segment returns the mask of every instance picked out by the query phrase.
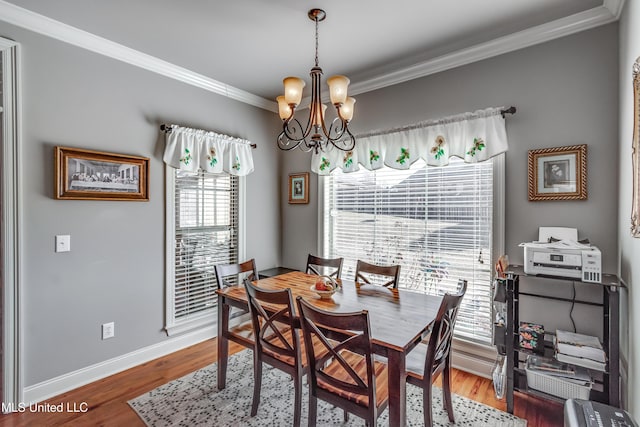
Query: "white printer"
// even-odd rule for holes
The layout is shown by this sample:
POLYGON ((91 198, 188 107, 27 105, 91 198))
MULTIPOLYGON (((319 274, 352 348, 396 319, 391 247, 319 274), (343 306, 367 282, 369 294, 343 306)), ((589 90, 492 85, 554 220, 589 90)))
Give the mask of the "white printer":
POLYGON ((587 243, 581 243, 577 241, 577 229, 558 227, 540 227, 538 241, 520 244, 524 249, 524 273, 534 275, 546 275, 573 278, 586 282, 601 283, 602 278, 601 263, 601 253, 598 248, 587 243))

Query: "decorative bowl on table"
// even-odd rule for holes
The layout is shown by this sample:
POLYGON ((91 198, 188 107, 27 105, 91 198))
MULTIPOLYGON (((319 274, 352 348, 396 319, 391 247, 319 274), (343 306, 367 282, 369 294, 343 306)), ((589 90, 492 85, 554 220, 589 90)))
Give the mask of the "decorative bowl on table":
POLYGON ((338 289, 339 285, 334 279, 328 276, 319 276, 314 284, 309 289, 314 292, 322 299, 330 299, 337 289, 338 289))

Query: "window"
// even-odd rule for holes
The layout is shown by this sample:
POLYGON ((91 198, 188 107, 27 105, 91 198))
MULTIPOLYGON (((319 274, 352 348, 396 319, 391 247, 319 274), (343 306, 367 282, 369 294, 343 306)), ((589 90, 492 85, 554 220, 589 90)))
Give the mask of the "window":
POLYGON ((494 245, 494 215, 502 215, 494 206, 501 194, 502 184, 495 180, 494 164, 501 164, 502 156, 498 161, 492 160, 470 164, 453 157, 447 167, 427 167, 421 159, 408 170, 382 169, 370 171, 364 169, 351 173, 336 171, 324 180, 324 229, 323 254, 329 257, 345 257, 343 276, 353 277, 357 259, 383 265, 398 264, 402 266, 399 287, 430 294, 440 294, 455 290, 459 278, 468 280, 468 289, 459 311, 456 329, 457 336, 481 343, 490 344, 492 323, 490 293, 494 250, 502 250, 502 244, 494 245))
POLYGON ((217 285, 213 266, 220 263, 237 263, 239 258, 239 184, 240 178, 226 174, 222 175, 203 172, 188 172, 168 167, 168 186, 167 233, 168 237, 167 330, 170 335, 205 324, 210 324, 216 320, 215 311, 217 304, 217 285))

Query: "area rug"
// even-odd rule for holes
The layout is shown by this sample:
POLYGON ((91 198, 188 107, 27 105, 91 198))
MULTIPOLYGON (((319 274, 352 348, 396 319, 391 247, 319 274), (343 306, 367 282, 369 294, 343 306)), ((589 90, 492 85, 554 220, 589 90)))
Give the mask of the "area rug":
MULTIPOLYGON (((128 402, 146 424, 153 427, 170 426, 213 426, 217 427, 272 426, 292 426, 293 404, 293 388, 291 378, 279 370, 264 366, 261 399, 257 416, 250 417, 253 385, 252 351, 246 350, 229 357, 226 389, 218 391, 216 385, 216 365, 213 364, 157 388, 128 402)), ((434 426, 459 426, 490 427, 526 426, 526 421, 509 414, 460 396, 453 395, 453 402, 456 424, 450 423, 441 402, 441 388, 434 387, 433 406, 434 426)), ((348 422, 344 422, 342 410, 318 400, 318 426, 363 426, 363 420, 351 414, 348 422)), ((422 391, 418 388, 407 384, 407 426, 423 426, 422 401, 422 391)), ((307 387, 305 381, 301 425, 307 426, 308 402, 307 387)), ((378 426, 388 426, 388 409, 379 417, 378 426)))

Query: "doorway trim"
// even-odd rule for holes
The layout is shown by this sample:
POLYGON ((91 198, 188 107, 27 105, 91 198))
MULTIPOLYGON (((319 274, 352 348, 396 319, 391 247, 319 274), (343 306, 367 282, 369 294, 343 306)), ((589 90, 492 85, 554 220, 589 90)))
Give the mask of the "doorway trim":
POLYGON ((20 102, 19 67, 20 49, 19 44, 11 40, 0 38, 0 54, 2 58, 2 109, 2 156, 0 160, 2 164, 2 201, 0 222, 2 235, 0 253, 2 257, 2 279, 3 305, 2 309, 3 323, 2 339, 3 353, 2 367, 3 378, 2 385, 3 405, 17 405, 22 402, 23 392, 22 365, 21 308, 21 288, 20 239, 21 223, 20 219, 21 205, 19 172, 20 162, 20 102))

